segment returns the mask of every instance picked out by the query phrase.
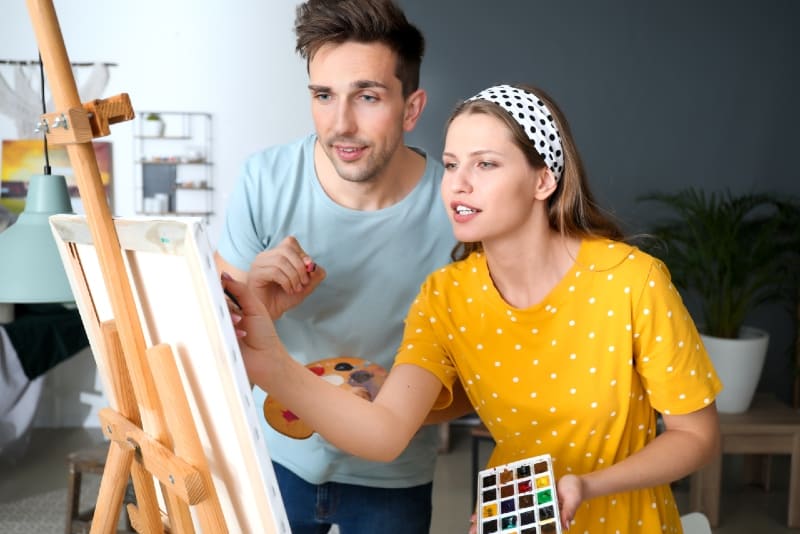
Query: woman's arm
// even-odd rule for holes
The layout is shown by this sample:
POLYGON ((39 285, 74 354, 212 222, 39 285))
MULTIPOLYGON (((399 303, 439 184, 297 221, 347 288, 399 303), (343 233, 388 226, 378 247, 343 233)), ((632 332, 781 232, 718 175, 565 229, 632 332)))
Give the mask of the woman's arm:
POLYGON ((322 380, 290 356, 278 337, 264 305, 244 284, 223 274, 223 286, 235 296, 241 305, 242 315, 233 317, 249 379, 267 392, 334 445, 349 453, 372 461, 392 461, 404 450, 430 411, 442 387, 438 378, 428 371, 413 365, 400 365, 392 369, 373 402, 368 401, 322 380))
POLYGON ((423 423, 427 425, 448 422, 474 412, 474 408, 468 398, 460 381, 456 380, 452 387, 452 401, 450 405, 444 409, 431 411, 423 423))
POLYGON ((651 487, 675 481, 692 473, 710 461, 720 450, 720 439, 718 417, 715 405, 711 404, 701 410, 683 415, 662 415, 667 429, 641 450, 622 461, 606 469, 583 476, 587 492, 587 498, 640 488, 651 487))
POLYGON ((693 473, 720 453, 720 437, 718 416, 714 403, 695 412, 683 415, 663 415, 666 430, 645 447, 624 460, 605 469, 578 476, 568 475, 560 479, 558 489, 563 502, 562 506, 562 518, 568 520, 573 517, 580 502, 596 497, 669 483, 693 473))

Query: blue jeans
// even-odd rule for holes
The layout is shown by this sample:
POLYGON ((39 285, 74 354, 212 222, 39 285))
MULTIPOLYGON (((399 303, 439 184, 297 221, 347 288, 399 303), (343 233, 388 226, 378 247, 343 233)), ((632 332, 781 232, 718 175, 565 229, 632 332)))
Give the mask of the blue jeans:
POLYGON ((292 534, 326 534, 333 524, 337 524, 341 534, 429 534, 431 518, 432 498, 432 483, 409 488, 378 488, 331 482, 318 485, 310 484, 278 463, 272 462, 290 525, 292 534))

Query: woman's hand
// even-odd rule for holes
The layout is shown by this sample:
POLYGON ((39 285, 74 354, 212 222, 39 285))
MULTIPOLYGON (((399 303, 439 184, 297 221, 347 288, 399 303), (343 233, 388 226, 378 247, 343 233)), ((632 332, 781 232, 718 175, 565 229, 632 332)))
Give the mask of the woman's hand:
MULTIPOLYGON (((557 483, 557 492, 559 504, 561 526, 564 531, 568 530, 578 508, 583 501, 584 487, 581 477, 569 474, 562 477, 557 483)), ((477 516, 474 512, 470 519, 470 526, 468 534, 477 534, 477 516)))
POLYGON ((275 330, 273 322, 262 302, 247 285, 234 279, 224 271, 221 276, 223 288, 228 293, 234 297, 238 304, 237 308, 231 308, 231 315, 239 342, 245 367, 251 383, 261 384, 260 380, 268 371, 270 364, 275 364, 273 360, 284 353, 280 349, 281 343, 275 330))
POLYGON ((569 527, 580 505, 584 498, 584 487, 582 479, 578 476, 570 474, 562 477, 557 483, 557 493, 559 502, 560 514, 562 529, 566 531, 569 527))

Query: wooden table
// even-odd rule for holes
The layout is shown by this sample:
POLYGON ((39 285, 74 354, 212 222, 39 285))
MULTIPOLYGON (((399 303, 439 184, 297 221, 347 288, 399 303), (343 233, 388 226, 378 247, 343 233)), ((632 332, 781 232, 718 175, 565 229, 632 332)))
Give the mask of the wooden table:
MULTIPOLYGON (((753 466, 758 466, 761 480, 768 488, 769 484, 769 473, 762 468, 768 464, 768 455, 777 454, 787 454, 791 456, 789 478, 787 523, 789 527, 800 528, 800 412, 770 396, 757 395, 748 411, 741 414, 720 414, 720 424, 722 440, 722 454, 740 454, 746 455, 746 466, 752 471, 753 466)), ((690 500, 692 511, 699 511, 705 513, 713 528, 719 525, 719 503, 722 469, 722 455, 705 467, 691 476, 690 489, 690 500)))

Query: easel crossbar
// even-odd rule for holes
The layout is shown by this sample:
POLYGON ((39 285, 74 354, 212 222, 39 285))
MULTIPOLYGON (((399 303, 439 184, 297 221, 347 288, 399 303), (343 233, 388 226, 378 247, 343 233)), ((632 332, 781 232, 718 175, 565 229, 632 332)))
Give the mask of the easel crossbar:
POLYGON ((182 500, 189 505, 198 504, 208 496, 199 471, 178 457, 171 451, 112 409, 104 408, 98 413, 102 424, 104 435, 124 448, 130 448, 135 451, 134 460, 142 463, 143 467, 173 492, 182 500))

